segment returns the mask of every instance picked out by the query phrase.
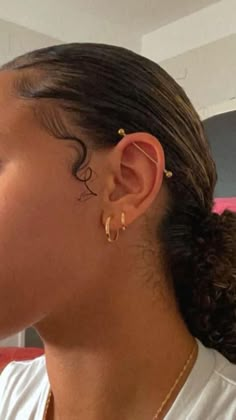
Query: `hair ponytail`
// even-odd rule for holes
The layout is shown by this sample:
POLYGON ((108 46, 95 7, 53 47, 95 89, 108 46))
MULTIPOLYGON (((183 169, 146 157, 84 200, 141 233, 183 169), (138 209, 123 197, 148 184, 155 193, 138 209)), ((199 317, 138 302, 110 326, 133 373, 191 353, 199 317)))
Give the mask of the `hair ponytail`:
POLYGON ((167 216, 163 231, 165 235, 166 253, 171 268, 173 281, 181 312, 191 333, 202 341, 208 347, 212 347, 218 350, 232 362, 236 363, 236 213, 227 210, 221 215, 214 213, 202 214, 197 217, 193 213, 187 224, 184 220, 181 212, 181 224, 175 223, 178 219, 177 215, 167 216))

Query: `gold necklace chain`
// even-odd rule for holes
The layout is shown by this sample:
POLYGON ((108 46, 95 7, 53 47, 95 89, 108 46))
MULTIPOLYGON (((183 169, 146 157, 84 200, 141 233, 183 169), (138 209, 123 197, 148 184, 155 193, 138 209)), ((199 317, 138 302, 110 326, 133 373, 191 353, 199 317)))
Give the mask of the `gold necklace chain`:
MULTIPOLYGON (((152 419, 153 420, 158 420, 159 415, 161 414, 164 408, 168 402, 173 393, 180 381, 188 367, 192 359, 194 354, 197 347, 196 342, 195 342, 194 346, 184 366, 167 395, 161 404, 156 413, 152 419)), ((43 420, 47 420, 47 416, 50 403, 51 402, 52 392, 50 389, 49 392, 44 413, 43 420)))
POLYGON ((49 391, 47 399, 44 413, 43 418, 43 420, 47 420, 48 411, 51 400, 52 394, 52 392, 50 388, 49 391))
POLYGON ((196 342, 195 342, 192 350, 184 366, 167 395, 163 401, 160 407, 157 411, 155 415, 152 420, 157 420, 159 416, 162 412, 164 408, 170 399, 173 393, 180 381, 188 367, 194 355, 195 351, 195 350, 197 347, 196 342))

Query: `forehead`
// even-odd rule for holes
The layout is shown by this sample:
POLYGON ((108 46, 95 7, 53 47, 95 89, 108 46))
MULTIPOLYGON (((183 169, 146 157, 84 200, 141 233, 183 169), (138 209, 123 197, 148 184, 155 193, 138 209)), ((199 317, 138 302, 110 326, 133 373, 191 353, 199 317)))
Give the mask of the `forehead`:
POLYGON ((18 135, 26 130, 30 130, 35 126, 35 122, 33 114, 32 109, 27 102, 17 97, 16 92, 14 88, 14 83, 17 76, 17 72, 11 71, 0 71, 0 135, 8 137, 17 132, 18 135))

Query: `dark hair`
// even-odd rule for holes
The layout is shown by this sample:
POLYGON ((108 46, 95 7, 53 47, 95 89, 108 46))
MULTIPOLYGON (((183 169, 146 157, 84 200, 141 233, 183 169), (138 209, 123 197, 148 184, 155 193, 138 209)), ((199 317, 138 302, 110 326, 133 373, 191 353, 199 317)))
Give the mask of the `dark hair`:
POLYGON ((173 178, 165 183, 169 193, 170 202, 163 220, 157 232, 165 257, 166 264, 170 269, 177 298, 182 315, 191 333, 202 341, 206 346, 215 348, 233 362, 236 362, 236 214, 226 210, 221 216, 212 212, 214 191, 217 178, 215 165, 210 150, 200 119, 183 90, 161 67, 147 59, 125 49, 107 45, 74 43, 46 48, 32 52, 18 58, 3 67, 7 69, 18 70, 16 85, 17 93, 25 98, 37 100, 38 115, 45 126, 59 138, 73 138, 80 143, 82 154, 74 169, 78 169, 86 160, 86 147, 76 134, 79 130, 91 143, 94 148, 111 147, 119 141, 118 129, 122 127, 129 133, 137 131, 149 132, 159 139, 164 149, 166 158, 166 167, 175 173, 173 178))

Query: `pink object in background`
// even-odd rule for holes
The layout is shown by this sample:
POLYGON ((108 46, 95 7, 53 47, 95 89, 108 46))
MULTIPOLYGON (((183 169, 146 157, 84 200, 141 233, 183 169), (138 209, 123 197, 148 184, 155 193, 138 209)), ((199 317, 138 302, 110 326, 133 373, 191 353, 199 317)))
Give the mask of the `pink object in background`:
POLYGON ((214 212, 218 213, 222 213, 222 212, 227 209, 236 212, 236 197, 231 197, 227 198, 216 198, 215 200, 215 204, 213 210, 214 212))

